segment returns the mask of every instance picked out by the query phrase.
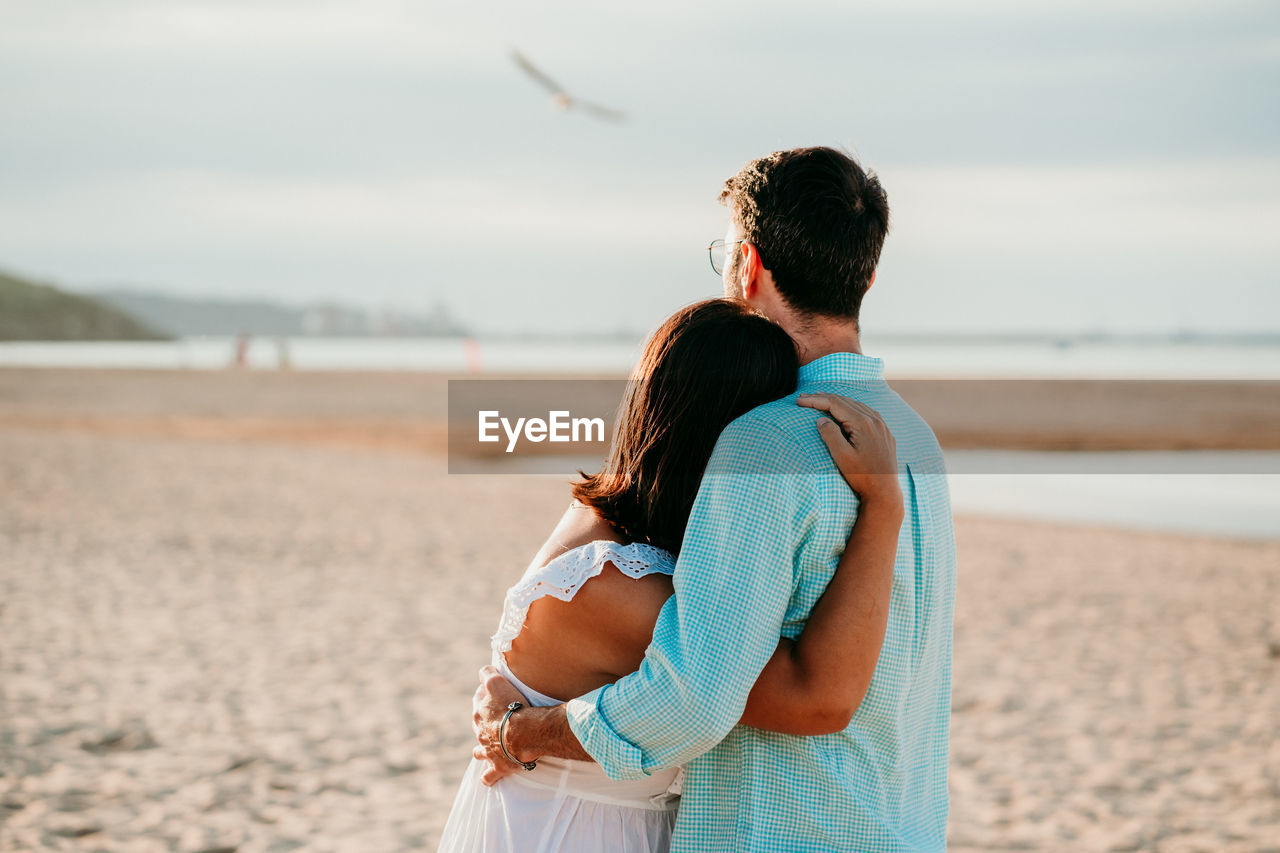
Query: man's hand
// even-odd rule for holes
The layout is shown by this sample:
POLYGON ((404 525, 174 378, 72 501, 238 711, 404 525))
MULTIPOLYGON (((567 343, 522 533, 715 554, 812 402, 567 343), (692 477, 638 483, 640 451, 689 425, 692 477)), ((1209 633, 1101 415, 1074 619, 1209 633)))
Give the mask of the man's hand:
POLYGON ((488 765, 482 775, 482 783, 490 786, 506 776, 521 770, 521 766, 506 757, 499 742, 499 728, 509 704, 516 701, 526 702, 526 707, 512 716, 507 727, 506 744, 512 755, 523 761, 534 761, 546 756, 581 761, 593 760, 575 737, 569 725, 564 704, 548 707, 529 707, 524 696, 492 666, 485 666, 479 672, 481 683, 473 698, 473 726, 478 742, 472 756, 488 765))
POLYGON ((473 726, 478 743, 472 753, 475 758, 488 764, 482 776, 482 782, 490 787, 503 777, 523 769, 504 755, 499 742, 499 727, 510 703, 518 701, 528 703, 524 696, 500 674, 492 665, 480 668, 479 675, 481 682, 473 698, 473 726))

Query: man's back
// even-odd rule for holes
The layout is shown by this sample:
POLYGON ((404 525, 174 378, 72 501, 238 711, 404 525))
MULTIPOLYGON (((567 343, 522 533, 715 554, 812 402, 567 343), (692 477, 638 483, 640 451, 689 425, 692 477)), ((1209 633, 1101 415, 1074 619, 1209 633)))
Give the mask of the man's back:
MULTIPOLYGON (((879 360, 841 352, 802 368, 799 392, 847 395, 878 410, 896 437, 905 509, 895 567, 886 637, 869 690, 845 731, 819 737, 794 737, 737 725, 720 744, 689 762, 674 850, 940 850, 945 847, 948 737, 955 559, 950 502, 941 453, 929 426, 880 379, 879 360)), ((817 412, 794 405, 794 396, 754 409, 727 429, 716 454, 751 453, 761 432, 780 433, 799 450, 788 463, 804 470, 779 470, 778 480, 756 485, 763 488, 800 489, 817 499, 798 499, 803 517, 788 529, 803 531, 794 545, 793 586, 781 630, 794 639, 834 572, 856 516, 857 501, 835 469, 815 427, 817 412)))
POLYGON ((750 411, 723 430, 701 479, 672 577, 674 593, 660 613, 639 671, 565 704, 570 733, 613 779, 640 779, 663 768, 684 764, 688 769, 673 851, 845 850, 934 851, 945 847, 947 749, 952 618, 955 572, 949 501, 940 451, 930 429, 884 384, 880 360, 845 352, 825 356, 800 368, 801 391, 847 394, 880 409, 898 444, 905 513, 894 574, 886 640, 866 697, 844 733, 815 737, 786 736, 738 726, 747 698, 782 635, 795 636, 836 568, 856 516, 857 500, 837 472, 817 432, 817 412, 784 399, 750 411))

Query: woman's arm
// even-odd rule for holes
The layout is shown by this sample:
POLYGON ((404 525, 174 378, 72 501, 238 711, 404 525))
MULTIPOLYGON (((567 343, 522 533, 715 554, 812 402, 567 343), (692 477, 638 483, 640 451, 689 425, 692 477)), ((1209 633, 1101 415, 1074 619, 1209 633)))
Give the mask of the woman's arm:
POLYGON ((903 517, 903 500, 897 477, 896 452, 893 436, 875 410, 848 398, 806 394, 797 403, 828 412, 834 420, 822 418, 817 426, 841 474, 860 499, 858 517, 834 576, 812 610, 802 634, 794 641, 783 639, 752 689, 741 723, 759 728, 797 735, 827 734, 845 729, 867 690, 883 643, 899 531, 903 517))

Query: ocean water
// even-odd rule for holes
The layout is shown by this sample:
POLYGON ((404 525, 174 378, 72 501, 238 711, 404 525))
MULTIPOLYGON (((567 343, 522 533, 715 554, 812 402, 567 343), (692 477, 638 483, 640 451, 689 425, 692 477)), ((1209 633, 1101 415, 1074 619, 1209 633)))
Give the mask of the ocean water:
MULTIPOLYGON (((336 338, 302 337, 289 339, 259 338, 251 340, 245 352, 245 365, 253 369, 346 370, 398 370, 458 373, 512 372, 523 373, 566 372, 626 372, 637 359, 641 348, 638 342, 566 342, 555 340, 522 341, 505 339, 472 341, 447 338, 336 338)), ((238 341, 229 337, 197 337, 158 342, 0 342, 0 366, 157 369, 221 369, 234 365, 238 341)))
MULTIPOLYGON (((1280 451, 1125 451, 1098 453, 954 450, 945 453, 954 512, 962 514, 1264 541, 1280 541, 1280 451)), ((461 476, 543 476, 568 482, 579 471, 599 468, 599 456, 543 455, 469 462, 461 476)))
POLYGON ((956 450, 945 453, 954 511, 968 514, 1051 521, 1176 533, 1199 534, 1263 540, 1280 540, 1280 451, 1227 451, 1068 453, 956 450))
MULTIPOLYGON (((1046 340, 1015 341, 984 339, 936 341, 868 336, 863 350, 885 360, 888 378, 971 378, 1280 379, 1280 343, 1245 342, 1046 340)), ((639 358, 640 340, 511 339, 507 338, 452 339, 438 338, 259 338, 251 341, 245 353, 247 367, 276 370, 283 364, 299 370, 413 370, 467 373, 627 372, 639 358)), ((219 369, 233 364, 236 345, 234 338, 204 337, 161 342, 0 342, 0 366, 196 369, 219 369)))
POLYGON ((949 477, 954 509, 957 513, 1186 534, 1196 534, 1269 541, 1280 541, 1280 474, 1129 474, 1083 475, 1047 474, 1033 475, 959 474, 949 477))

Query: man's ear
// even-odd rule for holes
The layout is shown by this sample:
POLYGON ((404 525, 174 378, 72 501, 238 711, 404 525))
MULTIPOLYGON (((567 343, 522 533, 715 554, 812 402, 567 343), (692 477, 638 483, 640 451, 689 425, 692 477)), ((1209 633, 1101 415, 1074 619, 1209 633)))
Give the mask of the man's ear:
POLYGON ((739 245, 739 249, 742 253, 742 261, 738 272, 741 291, 744 299, 750 300, 758 294, 760 271, 762 267, 759 254, 754 245, 748 242, 744 242, 739 245))
POLYGON ((869 290, 874 283, 876 279, 876 275, 877 271, 874 269, 872 275, 868 283, 867 289, 869 290))

